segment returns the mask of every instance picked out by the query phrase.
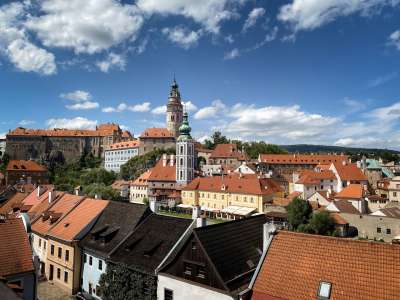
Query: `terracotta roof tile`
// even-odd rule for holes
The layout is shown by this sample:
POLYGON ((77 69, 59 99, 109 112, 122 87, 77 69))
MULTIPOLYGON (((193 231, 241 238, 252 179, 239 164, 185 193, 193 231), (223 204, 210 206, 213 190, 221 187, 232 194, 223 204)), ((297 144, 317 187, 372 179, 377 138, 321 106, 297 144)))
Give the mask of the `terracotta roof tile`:
POLYGON ((347 155, 320 155, 298 154, 261 154, 260 156, 261 162, 265 162, 271 164, 310 164, 314 165, 323 164, 330 164, 328 163, 347 161, 349 159, 347 155))
POLYGON ((239 160, 248 160, 248 159, 247 155, 238 150, 236 144, 218 144, 215 149, 211 152, 210 158, 235 158, 239 160))
POLYGON ((133 183, 133 185, 139 186, 137 185, 145 186, 147 185, 147 181, 150 176, 153 169, 150 169, 140 175, 133 183))
POLYGON ((170 137, 168 138, 172 138, 175 136, 166 128, 147 128, 141 135, 140 137, 141 139, 146 138, 165 138, 170 137))
POLYGON ((260 178, 255 174, 249 174, 243 175, 234 173, 223 177, 221 176, 201 177, 197 177, 182 190, 196 190, 203 191, 222 192, 224 191, 230 193, 244 193, 260 195, 266 195, 273 194, 279 192, 283 192, 281 188, 273 179, 269 178, 260 178))
POLYGON ((342 163, 334 163, 334 166, 337 171, 339 176, 341 180, 350 181, 367 181, 367 180, 366 176, 362 173, 361 169, 358 168, 356 164, 352 163, 347 164, 343 165, 342 163))
POLYGON ((96 199, 86 198, 81 202, 55 225, 54 227, 49 230, 48 235, 67 241, 71 241, 75 239, 78 234, 93 220, 102 212, 104 208, 108 205, 109 201, 96 199))
POLYGON ((164 161, 163 157, 158 161, 152 171, 147 180, 150 181, 176 181, 176 170, 175 157, 172 158, 173 162, 172 163, 173 165, 171 166, 171 156, 168 156, 165 162, 164 161))
POLYGON ((34 271, 34 267, 32 257, 32 252, 22 219, 17 218, 15 219, 9 219, 0 221, 0 276, 8 276, 14 274, 34 271))
POLYGON ((319 172, 311 170, 304 170, 300 175, 300 176, 299 180, 295 183, 299 184, 312 185, 316 185, 320 184, 321 180, 336 180, 336 177, 332 171, 328 170, 323 170, 319 172))
POLYGON ((297 233, 281 231, 273 238, 259 274, 255 282, 252 300, 269 299, 275 299, 263 297, 269 295, 278 299, 301 300, 317 299, 317 292, 321 281, 332 283, 330 299, 357 300, 374 300, 379 299, 394 300, 399 298, 400 292, 400 246, 383 243, 378 243, 297 233))
POLYGON ((7 171, 18 171, 43 172, 48 170, 44 167, 33 161, 29 160, 10 160, 7 166, 7 171))
POLYGON ((16 205, 20 206, 24 205, 22 203, 25 198, 30 194, 26 193, 17 192, 0 207, 0 214, 2 214, 6 215, 10 213, 16 205))
POLYGON ((112 144, 109 149, 114 150, 118 149, 122 149, 135 148, 140 146, 140 141, 138 140, 130 140, 132 141, 121 142, 112 144))
POLYGON ((85 198, 83 197, 69 194, 65 194, 57 201, 50 205, 46 211, 41 214, 43 215, 36 219, 32 224, 32 231, 42 235, 46 235, 51 228, 64 216, 77 204, 85 198))
POLYGON ((336 194, 334 198, 337 199, 362 199, 365 193, 364 192, 363 186, 360 184, 351 184, 346 187, 340 192, 336 194))
POLYGON ((47 198, 48 194, 48 192, 53 190, 54 188, 54 186, 50 185, 41 185, 38 187, 32 192, 23 200, 23 204, 32 206, 37 204, 41 202, 43 200, 41 199, 47 198), (38 189, 40 193, 39 198, 38 195, 38 189))

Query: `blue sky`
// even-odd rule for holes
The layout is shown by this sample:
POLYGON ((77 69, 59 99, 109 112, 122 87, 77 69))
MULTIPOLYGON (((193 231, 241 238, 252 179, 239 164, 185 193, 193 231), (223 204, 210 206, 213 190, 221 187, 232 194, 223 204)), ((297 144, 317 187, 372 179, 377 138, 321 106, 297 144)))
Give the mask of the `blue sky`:
POLYGON ((306 143, 391 148, 400 149, 399 119, 400 115, 400 0, 295 0, 291 1, 209 0, 148 0, 128 1, 106 0, 44 0, 40 1, 2 1, 0 8, 0 84, 1 89, 0 136, 18 126, 38 128, 64 127, 71 128, 91 128, 103 122, 116 122, 127 128, 137 136, 146 127, 163 126, 165 117, 163 113, 174 72, 189 113, 194 136, 201 140, 217 129, 231 137, 246 140, 260 140, 280 144, 306 143))

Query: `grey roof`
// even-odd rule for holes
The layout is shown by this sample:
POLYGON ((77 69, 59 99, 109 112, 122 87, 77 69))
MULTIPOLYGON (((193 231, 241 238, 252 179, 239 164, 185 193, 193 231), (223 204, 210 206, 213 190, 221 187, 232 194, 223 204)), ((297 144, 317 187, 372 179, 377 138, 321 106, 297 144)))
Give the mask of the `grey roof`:
POLYGON ((151 210, 145 205, 122 202, 110 201, 109 205, 105 208, 90 232, 80 241, 80 246, 85 249, 95 253, 103 257, 107 257, 117 245, 125 239, 147 216, 151 214, 151 210))
POLYGON ((396 206, 394 207, 380 209, 380 213, 381 211, 386 217, 395 218, 400 218, 400 208, 396 206))
POLYGON ((117 247, 110 256, 110 261, 116 263, 124 263, 129 267, 150 274, 154 274, 155 270, 192 223, 192 220, 172 217, 154 214, 150 214, 128 237, 128 238, 117 247))

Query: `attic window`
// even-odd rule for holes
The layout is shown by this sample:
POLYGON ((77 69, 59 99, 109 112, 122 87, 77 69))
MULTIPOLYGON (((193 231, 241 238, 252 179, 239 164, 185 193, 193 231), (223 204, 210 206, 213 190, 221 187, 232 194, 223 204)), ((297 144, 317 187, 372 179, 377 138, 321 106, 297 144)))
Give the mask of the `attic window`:
POLYGON ((65 223, 64 226, 66 228, 71 224, 69 223, 65 223))
POLYGON ((322 300, 326 300, 330 299, 331 291, 331 283, 327 282, 321 281, 319 287, 317 297, 322 300))

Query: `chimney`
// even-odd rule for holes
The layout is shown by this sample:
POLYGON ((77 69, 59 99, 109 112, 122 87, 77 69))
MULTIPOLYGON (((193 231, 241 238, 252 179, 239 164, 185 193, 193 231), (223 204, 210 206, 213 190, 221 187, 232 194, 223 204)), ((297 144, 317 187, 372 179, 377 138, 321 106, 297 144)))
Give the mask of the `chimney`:
POLYGON ((273 235, 275 235, 277 231, 277 230, 274 224, 270 223, 265 223, 263 226, 263 252, 265 252, 268 248, 272 239, 273 235))
POLYGON ((206 225, 206 218, 205 216, 201 216, 197 218, 196 219, 196 228, 205 227, 206 225))
POLYGON ((346 166, 347 164, 346 160, 343 160, 342 163, 343 166, 346 166))
POLYGON ((171 167, 174 166, 174 156, 172 153, 170 156, 170 165, 171 167))
POLYGON ((97 193, 96 195, 95 193, 94 198, 97 199, 99 198, 97 193))
POLYGON ((42 192, 41 188, 41 187, 42 186, 38 185, 37 190, 37 198, 39 198, 41 194, 41 190, 42 192))
POLYGON ((149 202, 150 208, 153 213, 157 213, 158 211, 159 206, 158 205, 156 201, 157 200, 151 199, 149 202))
POLYGON ((164 153, 162 157, 162 161, 163 167, 166 167, 167 161, 167 154, 164 153))
POLYGON ((48 196, 48 202, 51 203, 52 203, 54 196, 53 194, 55 193, 53 191, 49 191, 48 196))

